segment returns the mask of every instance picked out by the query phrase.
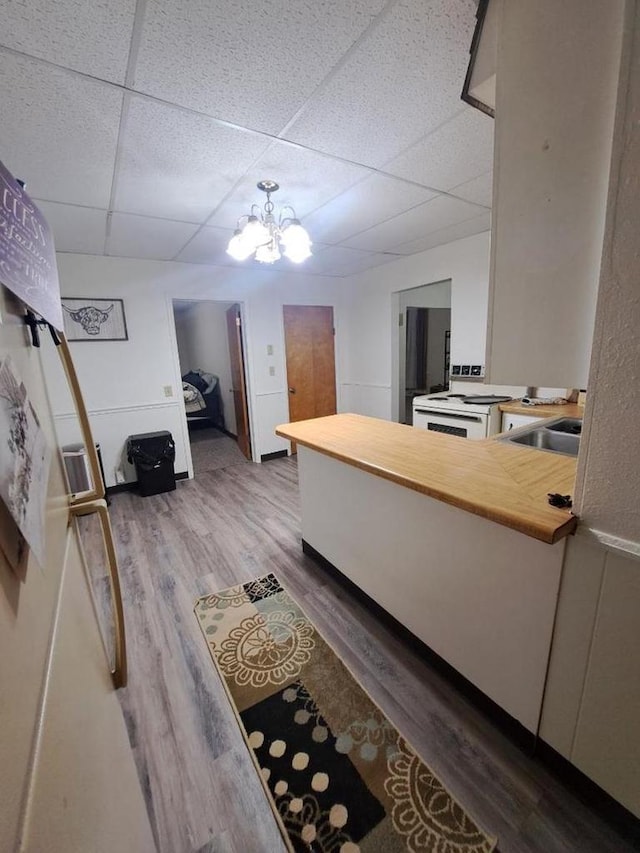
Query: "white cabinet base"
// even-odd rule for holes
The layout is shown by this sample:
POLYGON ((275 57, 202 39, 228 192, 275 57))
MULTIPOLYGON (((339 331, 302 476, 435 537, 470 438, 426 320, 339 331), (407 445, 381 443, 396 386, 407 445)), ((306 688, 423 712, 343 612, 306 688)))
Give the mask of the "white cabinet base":
POLYGON ((301 446, 298 453, 303 539, 423 642, 531 732, 537 731, 565 543, 549 545, 301 446))

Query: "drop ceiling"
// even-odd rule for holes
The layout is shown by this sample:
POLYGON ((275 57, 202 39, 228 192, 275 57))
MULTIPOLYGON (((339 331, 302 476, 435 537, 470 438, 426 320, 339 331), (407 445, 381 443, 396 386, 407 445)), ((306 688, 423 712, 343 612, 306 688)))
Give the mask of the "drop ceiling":
POLYGON ((475 20, 476 0, 224 0, 26 0, 0 0, 0 111, 0 158, 15 176, 22 178, 52 225, 58 251, 180 261, 199 264, 237 265, 224 251, 238 219, 259 197, 257 180, 274 178, 282 186, 273 201, 292 204, 312 236, 314 256, 299 267, 281 260, 281 267, 323 275, 346 276, 489 228, 493 134, 493 120, 460 101, 475 20))

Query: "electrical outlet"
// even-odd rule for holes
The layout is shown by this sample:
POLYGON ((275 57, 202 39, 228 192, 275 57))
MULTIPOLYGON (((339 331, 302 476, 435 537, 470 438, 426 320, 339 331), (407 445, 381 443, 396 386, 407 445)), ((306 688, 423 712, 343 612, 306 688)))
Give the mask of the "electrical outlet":
POLYGON ((480 365, 472 365, 471 368, 471 375, 474 376, 481 376, 482 374, 482 366, 480 365))
POLYGON ((164 396, 167 397, 172 397, 173 395, 173 389, 171 385, 165 385, 164 388, 164 396))
POLYGON ((461 375, 464 376, 469 376, 471 371, 470 365, 462 365, 461 368, 461 375))
POLYGON ((125 482, 124 471, 120 468, 115 468, 114 470, 115 474, 115 478, 116 484, 121 484, 125 482))
POLYGON ((269 365, 269 375, 271 376, 275 376, 275 368, 272 364, 270 367, 269 365))
POLYGON ((269 344, 268 346, 267 344, 267 355, 269 356, 273 356, 274 350, 273 345, 269 344))
POLYGON ((451 368, 451 375, 453 376, 457 376, 461 375, 461 366, 459 365, 453 365, 451 368))

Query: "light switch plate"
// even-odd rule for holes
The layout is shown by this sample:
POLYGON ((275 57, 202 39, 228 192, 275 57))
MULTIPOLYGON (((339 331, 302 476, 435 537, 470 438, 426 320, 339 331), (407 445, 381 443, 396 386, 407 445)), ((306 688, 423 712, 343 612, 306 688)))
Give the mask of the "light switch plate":
POLYGON ((268 356, 272 356, 274 352, 274 350, 273 345, 269 344, 268 346, 267 344, 267 354, 268 356))
POLYGON ((272 364, 269 368, 269 375, 271 376, 275 376, 275 368, 272 364))
POLYGON ((164 388, 164 396, 167 397, 172 397, 173 395, 173 390, 171 385, 165 385, 164 388))

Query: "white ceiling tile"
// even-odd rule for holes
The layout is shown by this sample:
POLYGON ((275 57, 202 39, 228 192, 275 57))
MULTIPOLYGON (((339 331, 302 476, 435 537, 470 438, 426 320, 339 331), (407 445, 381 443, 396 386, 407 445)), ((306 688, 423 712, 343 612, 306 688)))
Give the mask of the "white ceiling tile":
POLYGON ((237 180, 269 144, 269 138, 225 126, 210 118, 134 96, 129 103, 120 154, 115 203, 116 210, 191 222, 203 222, 231 189, 237 180))
POLYGON ((491 208, 492 204, 493 176, 492 170, 477 178, 451 188, 450 192, 458 198, 491 208))
POLYGON ((303 114, 285 134, 289 139, 369 165, 380 166, 426 133, 433 130, 461 110, 460 95, 467 67, 477 5, 473 0, 403 0, 368 35, 327 84, 313 98, 303 114))
POLYGON ((0 18, 2 25, 0 32, 0 44, 25 53, 98 77, 116 82, 124 82, 129 52, 136 4, 136 0, 119 0, 115 2, 100 0, 24 0, 0 0, 0 18))
POLYGON ((266 195, 256 188, 257 182, 264 179, 275 180, 281 187, 271 198, 278 209, 287 204, 292 205, 299 218, 306 218, 307 213, 314 210, 370 173, 361 167, 342 162, 318 153, 281 142, 274 142, 245 176, 242 183, 214 214, 207 224, 234 228, 239 217, 248 213, 252 203, 263 204, 266 200, 266 195))
POLYGON ((56 251, 103 255, 106 231, 107 211, 77 206, 40 201, 36 201, 37 206, 41 210, 53 232, 56 251))
POLYGON ((433 198, 436 194, 428 190, 382 175, 373 175, 330 201, 305 218, 304 225, 315 239, 324 243, 337 243, 352 235, 359 233, 379 223, 433 198))
POLYGON ((197 225, 119 213, 114 213, 111 219, 110 232, 107 242, 107 254, 113 256, 168 260, 174 257, 197 230, 197 225))
POLYGON ((6 118, 0 123, 0 150, 3 161, 12 174, 25 180, 31 196, 59 202, 107 208, 110 196, 122 99, 122 94, 113 87, 82 78, 75 74, 49 67, 37 62, 0 51, 0 115, 6 118))
POLYGON ((490 230, 491 216, 490 211, 486 211, 477 217, 434 231, 419 239, 396 247, 395 252, 408 255, 427 250, 436 246, 440 245, 490 230))
POLYGON ((493 167, 494 120, 477 109, 467 108, 464 111, 421 140, 385 166, 385 171, 420 182, 436 189, 446 190, 484 174, 493 167))
POLYGON ((424 237, 434 231, 472 218, 485 211, 481 208, 475 205, 445 196, 440 196, 430 201, 345 241, 344 245, 365 250, 382 252, 397 251, 396 247, 424 237))
POLYGON ((283 0, 262 0, 259 4, 235 0, 190 0, 148 0, 135 75, 135 88, 251 128, 277 133, 296 112, 344 53, 360 36, 385 4, 384 0, 298 0, 294 3, 283 0))
POLYGON ((175 261, 203 264, 218 264, 231 265, 235 262, 226 253, 226 248, 233 234, 233 230, 206 226, 199 231, 182 250, 175 259, 175 261))

